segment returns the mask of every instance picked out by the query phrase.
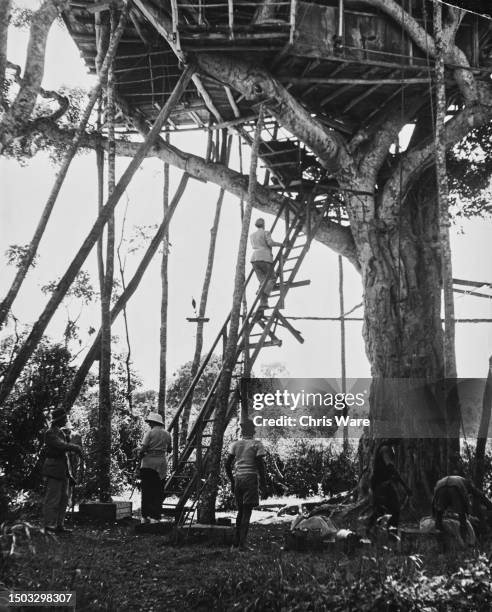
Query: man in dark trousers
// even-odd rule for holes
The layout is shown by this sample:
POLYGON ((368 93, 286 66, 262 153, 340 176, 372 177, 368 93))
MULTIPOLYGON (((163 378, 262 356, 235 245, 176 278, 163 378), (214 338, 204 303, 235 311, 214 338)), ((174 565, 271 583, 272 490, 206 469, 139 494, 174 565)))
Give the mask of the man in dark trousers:
POLYGON ((371 486, 373 494, 373 510, 368 522, 367 527, 369 531, 374 525, 378 518, 386 514, 391 515, 388 523, 388 527, 398 528, 400 513, 400 502, 396 485, 401 484, 409 497, 412 492, 400 475, 396 467, 396 459, 395 448, 399 443, 399 439, 387 439, 381 441, 374 457, 374 462, 373 473, 371 479, 371 486))
POLYGON ((273 271, 273 262, 272 247, 280 247, 283 245, 272 240, 270 233, 265 230, 265 222, 263 218, 258 218, 255 224, 257 230, 251 234, 250 239, 253 250, 251 257, 251 263, 259 281, 261 290, 259 312, 261 312, 268 307, 268 297, 274 286, 273 271), (262 289, 263 282, 265 283, 262 289))
POLYGON ((69 498, 69 488, 72 477, 66 453, 73 452, 82 457, 82 447, 66 441, 66 437, 62 429, 67 425, 67 415, 63 409, 58 408, 52 411, 51 427, 45 432, 44 461, 42 473, 46 480, 46 493, 43 508, 44 525, 46 530, 60 533, 72 531, 63 526, 69 498))
POLYGON ((232 490, 235 496, 238 512, 236 522, 236 532, 234 545, 241 550, 247 550, 246 544, 250 520, 253 508, 259 505, 259 486, 266 496, 266 486, 265 467, 263 458, 267 452, 260 440, 254 439, 255 429, 253 421, 249 419, 241 423, 242 438, 231 444, 225 466, 226 472, 230 480, 232 490))
POLYGON ((458 475, 450 475, 439 480, 435 485, 432 504, 432 509, 436 524, 436 529, 443 531, 443 518, 446 511, 454 512, 458 515, 460 526, 460 533, 464 543, 467 537, 467 520, 470 513, 470 503, 469 496, 472 496, 477 502, 486 506, 489 510, 492 509, 492 502, 470 480, 458 475))

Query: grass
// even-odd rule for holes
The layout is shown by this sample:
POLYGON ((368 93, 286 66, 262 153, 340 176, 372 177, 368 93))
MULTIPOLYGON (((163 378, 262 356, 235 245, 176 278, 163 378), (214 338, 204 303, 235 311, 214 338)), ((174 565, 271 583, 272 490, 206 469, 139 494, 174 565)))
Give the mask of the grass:
POLYGON ((283 550, 285 525, 253 525, 251 529, 252 552, 238 553, 223 547, 197 543, 174 546, 161 536, 135 535, 131 524, 100 527, 87 525, 78 527, 73 534, 46 541, 36 537, 36 554, 27 552, 8 561, 3 580, 7 587, 19 590, 75 590, 77 594, 77 610, 86 611, 144 612, 200 610, 204 611, 323 610, 385 611, 410 610, 492 610, 492 595, 487 590, 490 580, 486 569, 476 569, 477 559, 472 574, 465 578, 465 594, 458 592, 451 603, 429 607, 424 602, 440 590, 445 601, 459 580, 454 578, 451 587, 449 581, 464 563, 464 556, 425 555, 421 557, 398 555, 386 548, 370 549, 348 556, 342 553, 318 552, 299 553, 283 550), (477 593, 477 601, 465 598, 471 594, 477 593), (423 599, 419 604, 420 583, 423 599), (470 607, 458 607, 463 603, 470 607))

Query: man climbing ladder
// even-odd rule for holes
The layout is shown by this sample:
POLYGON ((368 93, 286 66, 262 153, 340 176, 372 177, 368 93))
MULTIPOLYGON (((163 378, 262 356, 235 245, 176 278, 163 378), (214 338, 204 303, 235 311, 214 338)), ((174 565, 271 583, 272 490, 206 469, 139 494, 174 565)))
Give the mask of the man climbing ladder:
POLYGON ((274 272, 272 249, 274 247, 282 247, 281 243, 273 241, 269 232, 265 230, 265 222, 263 218, 258 218, 255 224, 257 230, 251 234, 250 239, 253 250, 251 258, 251 262, 260 284, 259 288, 260 296, 260 305, 258 309, 258 314, 263 314, 263 312, 268 306, 268 297, 273 288, 275 281, 273 277, 273 270, 274 272))

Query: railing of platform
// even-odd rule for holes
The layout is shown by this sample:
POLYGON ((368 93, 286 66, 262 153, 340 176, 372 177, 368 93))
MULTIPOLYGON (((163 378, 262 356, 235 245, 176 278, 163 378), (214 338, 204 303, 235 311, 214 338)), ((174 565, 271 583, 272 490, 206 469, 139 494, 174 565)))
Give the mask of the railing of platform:
POLYGON ((186 26, 187 30, 196 27, 205 34, 209 30, 213 30, 216 35, 218 28, 227 27, 229 40, 234 40, 238 28, 245 29, 254 35, 255 26, 264 31, 263 37, 268 35, 265 26, 270 27, 269 31, 274 31, 276 26, 288 34, 289 44, 293 44, 295 37, 296 23, 298 4, 297 0, 227 0, 207 2, 203 0, 186 1, 171 0, 171 13, 173 41, 180 47, 179 35, 180 27, 186 26), (223 8, 223 19, 218 19, 217 15, 221 13, 223 8))

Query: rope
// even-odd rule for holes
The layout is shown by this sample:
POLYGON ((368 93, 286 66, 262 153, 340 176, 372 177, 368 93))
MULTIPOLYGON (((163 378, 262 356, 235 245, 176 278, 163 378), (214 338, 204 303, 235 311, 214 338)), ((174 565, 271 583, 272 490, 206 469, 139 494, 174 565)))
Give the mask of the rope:
POLYGON ((467 9, 463 7, 447 2, 443 0, 430 0, 434 3, 436 3, 444 5, 449 7, 458 9, 465 12, 482 18, 487 20, 492 21, 492 17, 489 15, 481 13, 479 13, 470 9, 467 9))

